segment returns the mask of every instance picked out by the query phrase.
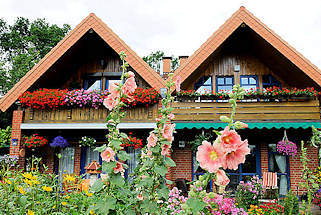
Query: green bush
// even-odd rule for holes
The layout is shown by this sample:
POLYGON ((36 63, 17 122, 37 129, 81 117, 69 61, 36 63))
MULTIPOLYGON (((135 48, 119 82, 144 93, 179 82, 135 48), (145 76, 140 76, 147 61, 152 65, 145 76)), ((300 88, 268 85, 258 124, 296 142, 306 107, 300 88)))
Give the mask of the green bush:
POLYGON ((5 148, 10 147, 11 133, 11 127, 9 126, 5 129, 0 129, 0 148, 5 148))
POLYGON ((299 214, 299 201, 295 194, 290 190, 285 199, 284 200, 283 207, 284 205, 284 214, 287 215, 294 215, 299 214))

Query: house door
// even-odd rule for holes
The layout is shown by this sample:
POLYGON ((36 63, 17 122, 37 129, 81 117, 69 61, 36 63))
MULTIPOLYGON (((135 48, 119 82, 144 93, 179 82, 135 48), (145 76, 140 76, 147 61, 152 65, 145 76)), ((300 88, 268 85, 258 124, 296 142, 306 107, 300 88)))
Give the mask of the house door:
POLYGON ((58 170, 59 175, 59 179, 62 180, 62 176, 66 174, 74 174, 74 159, 75 151, 74 147, 67 147, 62 149, 61 150, 61 158, 59 161, 59 166, 58 170))
POLYGON ((227 190, 235 191, 240 181, 245 181, 255 175, 261 176, 260 155, 260 151, 258 146, 256 145, 249 145, 250 150, 251 148, 251 152, 250 154, 246 156, 246 159, 244 164, 240 164, 238 169, 236 170, 226 170, 227 174, 229 175, 230 181, 230 182, 226 189, 227 190))

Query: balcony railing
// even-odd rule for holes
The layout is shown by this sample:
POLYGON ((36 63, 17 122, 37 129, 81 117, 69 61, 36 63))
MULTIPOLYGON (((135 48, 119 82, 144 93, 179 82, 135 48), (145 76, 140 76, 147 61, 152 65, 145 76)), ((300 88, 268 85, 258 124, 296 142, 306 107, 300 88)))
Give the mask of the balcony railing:
MULTIPOLYGON (((312 100, 292 100, 268 101, 264 100, 258 101, 239 101, 237 104, 237 112, 235 118, 238 120, 262 121, 283 120, 320 120, 320 105, 318 99, 314 99, 312 100)), ((173 103, 175 118, 176 121, 218 121, 221 115, 230 115, 232 109, 228 102, 208 101, 182 100, 173 103)))
MULTIPOLYGON (((109 112, 106 108, 102 107, 97 109, 85 107, 81 108, 77 107, 77 108, 68 109, 46 110, 37 110, 27 109, 25 110, 24 121, 26 123, 92 123, 105 122, 109 112)), ((157 115, 158 108, 156 104, 148 107, 137 107, 128 109, 126 116, 121 122, 154 122, 157 115)))

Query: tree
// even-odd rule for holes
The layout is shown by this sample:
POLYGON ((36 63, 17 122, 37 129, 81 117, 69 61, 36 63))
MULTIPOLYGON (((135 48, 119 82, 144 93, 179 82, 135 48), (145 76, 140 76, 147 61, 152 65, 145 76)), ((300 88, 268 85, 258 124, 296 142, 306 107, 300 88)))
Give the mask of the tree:
POLYGON ((28 18, 18 17, 14 23, 10 25, 4 20, 0 18, 0 53, 2 54, 0 58, 0 93, 5 94, 10 89, 42 58, 69 32, 71 28, 67 23, 60 27, 54 24, 52 25, 48 23, 45 19, 37 19, 31 22, 28 18))
MULTIPOLYGON (((142 59, 153 69, 158 73, 160 74, 161 70, 161 67, 162 59, 164 56, 164 52, 159 50, 157 51, 152 53, 148 55, 143 57, 142 59)), ((172 71, 176 70, 179 66, 179 59, 176 57, 172 56, 171 65, 171 69, 172 71)))

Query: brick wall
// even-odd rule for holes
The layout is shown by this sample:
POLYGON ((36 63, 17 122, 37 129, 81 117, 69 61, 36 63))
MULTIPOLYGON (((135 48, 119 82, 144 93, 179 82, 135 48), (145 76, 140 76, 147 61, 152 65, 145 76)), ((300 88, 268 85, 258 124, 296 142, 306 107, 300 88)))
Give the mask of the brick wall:
POLYGON ((12 141, 10 145, 10 150, 9 154, 12 155, 18 156, 19 157, 19 161, 18 161, 20 168, 24 168, 25 162, 25 157, 20 157, 19 154, 20 149, 24 148, 21 143, 21 128, 20 128, 23 118, 23 111, 21 110, 15 110, 13 113, 12 124, 12 128, 11 139, 17 139, 18 141, 17 145, 15 146, 12 145, 12 141))
POLYGON ((266 144, 262 144, 260 145, 261 155, 261 172, 263 175, 263 172, 268 172, 268 145, 266 144))
MULTIPOLYGON (((292 158, 291 156, 289 159, 290 165, 290 173, 291 189, 296 193, 298 187, 299 195, 300 195, 305 191, 301 188, 299 188, 299 183, 302 182, 302 171, 301 173, 302 168, 302 164, 300 160, 301 151, 302 150, 298 149, 298 154, 292 158)), ((308 146, 307 148, 307 152, 309 160, 308 165, 309 169, 313 170, 314 169, 318 166, 318 153, 316 148, 311 146, 308 146)))
POLYGON ((78 174, 80 174, 81 166, 81 150, 83 149, 78 146, 75 146, 74 164, 74 174, 80 175, 78 174))
POLYGON ((189 180, 187 181, 191 181, 192 179, 192 152, 189 144, 186 147, 182 148, 174 148, 172 155, 172 159, 175 161, 176 165, 176 167, 173 167, 171 171, 172 173, 172 180, 175 181, 175 179, 179 178, 183 178, 189 180))

